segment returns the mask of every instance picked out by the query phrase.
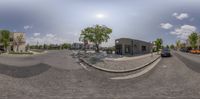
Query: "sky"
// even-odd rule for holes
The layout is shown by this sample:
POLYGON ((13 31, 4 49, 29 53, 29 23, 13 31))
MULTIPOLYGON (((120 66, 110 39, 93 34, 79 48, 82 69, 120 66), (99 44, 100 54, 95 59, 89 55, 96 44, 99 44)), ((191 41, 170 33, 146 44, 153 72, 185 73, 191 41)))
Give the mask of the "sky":
POLYGON ((118 38, 129 38, 143 40, 148 42, 152 42, 157 38, 162 38, 164 42, 164 45, 170 44, 174 44, 178 40, 185 41, 191 32, 199 32, 200 28, 200 15, 199 11, 200 7, 200 0, 134 0, 0 0, 0 29, 7 29, 13 32, 24 32, 26 35, 26 40, 28 44, 42 44, 46 43, 49 44, 53 43, 55 44, 79 42, 79 38, 81 30, 89 26, 93 26, 97 24, 104 25, 108 27, 113 29, 110 39, 107 43, 103 43, 102 46, 114 46, 114 40, 118 38))

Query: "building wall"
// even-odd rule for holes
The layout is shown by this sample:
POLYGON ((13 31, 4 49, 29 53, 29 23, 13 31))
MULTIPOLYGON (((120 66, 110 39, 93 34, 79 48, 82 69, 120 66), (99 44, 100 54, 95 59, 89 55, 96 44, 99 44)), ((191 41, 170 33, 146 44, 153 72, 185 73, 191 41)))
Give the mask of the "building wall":
POLYGON ((81 49, 83 48, 83 43, 73 43, 72 45, 72 49, 78 49, 76 50, 81 49))
POLYGON ((13 34, 13 44, 12 45, 14 53, 15 52, 25 52, 26 51, 25 38, 25 34, 20 32, 16 32, 14 33, 13 34), (22 36, 22 42, 19 42, 18 37, 21 36, 22 36))
POLYGON ((139 54, 150 53, 152 48, 152 44, 144 41, 136 40, 128 38, 121 38, 116 40, 115 39, 116 53, 119 54, 123 54, 121 55, 127 54, 131 54, 131 55, 135 54, 139 54), (147 50, 144 50, 145 49, 147 50), (127 52, 129 53, 126 53, 127 52))

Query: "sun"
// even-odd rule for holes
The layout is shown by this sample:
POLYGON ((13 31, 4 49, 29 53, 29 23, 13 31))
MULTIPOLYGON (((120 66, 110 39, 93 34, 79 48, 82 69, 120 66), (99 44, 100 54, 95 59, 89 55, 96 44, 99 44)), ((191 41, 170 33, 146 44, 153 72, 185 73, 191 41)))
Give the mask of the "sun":
POLYGON ((98 14, 96 14, 96 18, 102 19, 105 18, 105 15, 100 13, 98 14))

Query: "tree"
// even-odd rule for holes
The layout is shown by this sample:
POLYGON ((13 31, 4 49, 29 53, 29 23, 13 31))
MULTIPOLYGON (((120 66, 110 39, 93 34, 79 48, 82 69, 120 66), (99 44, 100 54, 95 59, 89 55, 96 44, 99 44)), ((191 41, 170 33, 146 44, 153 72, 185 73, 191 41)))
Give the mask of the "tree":
POLYGON ((68 49, 72 46, 70 44, 66 43, 65 43, 61 45, 62 47, 62 49, 68 49))
POLYGON ((157 38, 155 42, 156 50, 158 52, 160 51, 158 50, 162 48, 163 40, 161 38, 157 38))
POLYGON ((16 40, 15 42, 17 45, 17 52, 19 52, 19 47, 23 42, 23 35, 21 34, 16 37, 17 42, 16 40))
POLYGON ((48 49, 48 48, 47 44, 43 44, 43 49, 48 49))
POLYGON ((193 33, 189 35, 189 41, 192 48, 194 49, 198 46, 196 46, 198 38, 198 37, 197 33, 193 32, 193 33))
MULTIPOLYGON (((198 44, 200 44, 200 36, 198 36, 198 44)), ((198 46, 199 51, 200 50, 200 46, 198 46)))
POLYGON ((8 48, 7 47, 9 46, 10 38, 10 31, 6 30, 2 30, 0 31, 1 35, 2 36, 0 41, 3 43, 4 49, 6 51, 8 51, 8 48))
POLYGON ((170 45, 170 49, 174 49, 176 47, 173 45, 174 44, 170 45))
POLYGON ((112 29, 109 28, 104 25, 100 26, 102 25, 96 25, 92 27, 88 27, 82 30, 80 36, 79 40, 84 42, 88 41, 86 42, 91 42, 95 44, 96 48, 96 52, 99 52, 99 45, 103 42, 107 42, 110 37, 108 36, 112 33, 112 29))
POLYGON ((181 41, 179 40, 177 40, 176 43, 176 49, 180 49, 181 45, 181 41))
POLYGON ((169 45, 166 45, 166 48, 170 48, 169 45))

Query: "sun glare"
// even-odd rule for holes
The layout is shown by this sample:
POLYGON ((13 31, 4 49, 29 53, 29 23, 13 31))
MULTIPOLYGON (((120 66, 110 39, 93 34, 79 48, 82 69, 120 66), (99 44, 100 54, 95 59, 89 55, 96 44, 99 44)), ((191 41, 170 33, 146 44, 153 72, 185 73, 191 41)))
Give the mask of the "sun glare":
POLYGON ((96 14, 96 18, 102 19, 106 17, 104 16, 106 15, 102 14, 98 13, 100 14, 96 14))

